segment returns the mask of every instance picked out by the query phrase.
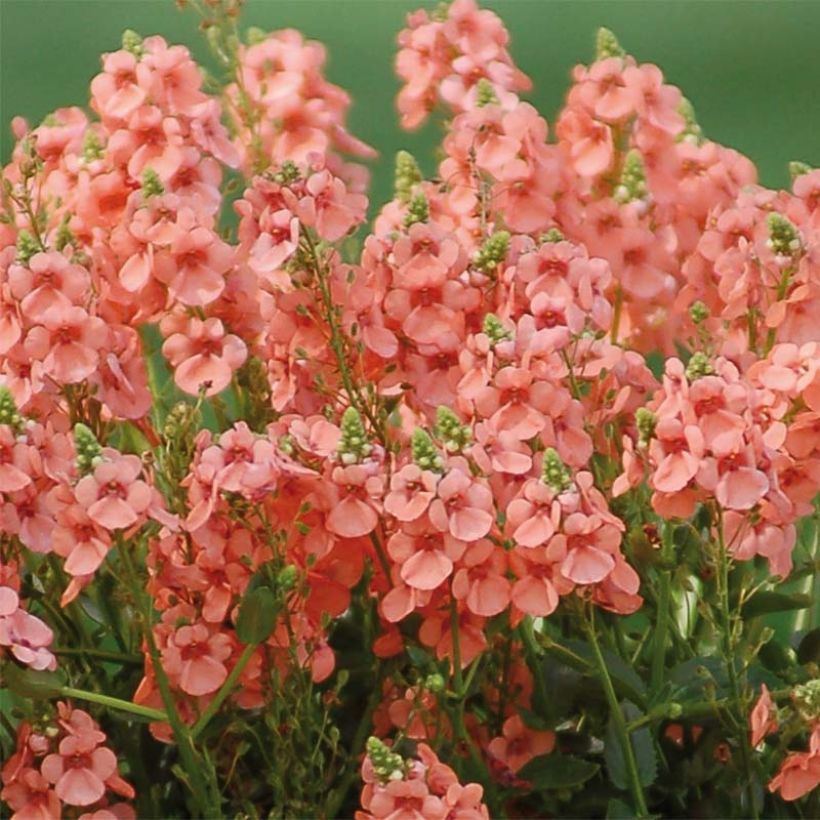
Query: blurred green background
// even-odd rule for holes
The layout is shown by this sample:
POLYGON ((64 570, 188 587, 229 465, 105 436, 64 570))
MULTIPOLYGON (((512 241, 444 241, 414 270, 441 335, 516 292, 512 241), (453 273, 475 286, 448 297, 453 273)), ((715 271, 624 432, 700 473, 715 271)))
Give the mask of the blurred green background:
MULTIPOLYGON (((820 166, 820 62, 817 43, 820 30, 819 0, 587 0, 488 0, 484 4, 502 15, 511 33, 513 58, 535 81, 529 98, 552 123, 566 91, 572 65, 589 61, 596 28, 604 24, 616 32, 627 50, 643 61, 657 62, 693 102, 706 135, 745 152, 758 164, 764 185, 787 185, 786 162, 796 158, 820 166)), ((193 12, 180 12, 172 0, 0 0, 0 158, 7 160, 11 145, 8 121, 19 113, 35 123, 57 106, 87 103, 89 79, 98 71, 100 52, 117 49, 124 27, 188 44, 200 60, 210 61, 193 12)), ((353 132, 380 149, 382 157, 375 165, 374 199, 380 203, 389 193, 394 152, 403 147, 415 152, 428 172, 433 168, 431 149, 439 135, 430 127, 410 136, 399 130, 392 102, 397 86, 392 67, 396 36, 408 11, 435 3, 412 0, 248 0, 244 23, 268 29, 295 27, 327 44, 329 52, 328 77, 350 91, 355 102, 349 119, 353 132)))

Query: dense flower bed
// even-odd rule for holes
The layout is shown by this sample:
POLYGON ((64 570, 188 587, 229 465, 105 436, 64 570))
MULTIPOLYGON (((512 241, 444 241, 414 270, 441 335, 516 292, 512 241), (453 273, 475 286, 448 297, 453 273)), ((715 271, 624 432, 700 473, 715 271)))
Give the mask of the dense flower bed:
POLYGON ((654 65, 638 63, 602 28, 591 64, 577 67, 554 129, 521 97, 531 82, 514 64, 502 20, 468 0, 412 13, 398 39, 399 114, 406 129, 435 118, 446 126, 436 173, 428 179, 406 151, 396 157, 395 194, 366 229, 369 148, 346 130, 349 97, 323 77, 324 49, 293 31, 238 33, 239 0, 194 0, 221 73, 206 76, 186 48, 128 31, 91 82, 90 110, 60 108, 35 127, 15 119, 16 148, 2 175, 0 226, 0 646, 4 659, 2 799, 16 818, 329 817, 402 818, 733 816, 817 817, 820 774, 820 615, 817 604, 820 454, 820 171, 794 162, 791 192, 761 188, 752 161, 702 134, 691 105, 654 65))

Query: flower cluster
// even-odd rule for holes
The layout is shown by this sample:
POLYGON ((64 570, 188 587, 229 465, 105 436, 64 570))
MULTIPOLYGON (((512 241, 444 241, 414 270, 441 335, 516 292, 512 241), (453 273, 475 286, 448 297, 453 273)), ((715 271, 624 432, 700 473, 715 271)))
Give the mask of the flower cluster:
POLYGON ((62 804, 125 820, 135 810, 106 796, 136 797, 141 814, 167 809, 192 816, 335 816, 353 808, 351 782, 362 771, 361 818, 487 818, 490 810, 525 816, 562 816, 588 780, 599 797, 572 810, 590 816, 674 814, 696 796, 714 813, 761 813, 760 770, 781 766, 769 788, 787 802, 807 796, 820 780, 816 699, 817 625, 807 596, 776 585, 816 574, 820 445, 820 172, 796 164, 792 192, 764 189, 750 160, 704 137, 690 104, 654 65, 640 64, 603 28, 591 64, 576 67, 554 128, 520 96, 530 83, 514 64, 502 20, 468 0, 412 13, 398 39, 399 109, 405 128, 416 128, 437 110, 447 125, 435 174, 427 180, 409 152, 396 157, 395 192, 367 230, 366 169, 346 158, 373 156, 345 127, 350 98, 323 77, 324 49, 295 31, 237 33, 238 0, 192 0, 225 78, 207 78, 186 48, 128 31, 91 83, 91 111, 62 108, 34 128, 15 120, 16 148, 2 175, 0 226, 0 642, 20 720, 0 724, 18 750, 4 766, 2 797, 18 817, 59 815, 62 804), (57 717, 27 699, 75 698, 141 718, 151 729, 101 720, 60 701, 57 717), (786 759, 774 761, 764 739, 779 730, 776 703, 793 693, 796 716, 781 733, 786 759), (782 649, 762 615, 797 611, 795 651, 782 649), (133 756, 126 771, 139 793, 120 778, 107 736, 133 756), (143 757, 180 784, 156 789, 143 757), (745 731, 751 692, 766 680, 762 696, 745 731), (631 805, 599 803, 616 789, 631 805), (791 743, 808 734, 808 752, 791 743))
POLYGON ((452 768, 441 762, 431 748, 425 744, 419 744, 414 758, 406 759, 391 750, 375 737, 371 737, 367 745, 367 755, 362 766, 362 778, 365 784, 361 801, 364 810, 356 813, 357 820, 373 820, 391 817, 422 818, 434 820, 455 817, 465 820, 486 820, 489 816, 487 808, 482 801, 483 789, 478 783, 461 784, 452 768))
POLYGON ((64 806, 82 808, 87 810, 78 815, 79 820, 134 820, 136 814, 129 803, 112 802, 112 794, 130 801, 135 795, 133 787, 119 775, 116 755, 106 744, 106 735, 88 713, 59 701, 54 715, 40 720, 36 726, 23 721, 18 728, 17 752, 6 760, 2 769, 2 790, 0 796, 13 809, 16 820, 34 817, 60 817, 64 806))

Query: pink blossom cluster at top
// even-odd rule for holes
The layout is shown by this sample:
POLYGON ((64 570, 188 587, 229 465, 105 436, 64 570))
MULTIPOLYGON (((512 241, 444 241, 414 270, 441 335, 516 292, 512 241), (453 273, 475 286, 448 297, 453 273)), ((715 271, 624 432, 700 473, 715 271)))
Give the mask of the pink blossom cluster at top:
POLYGON ((111 794, 130 800, 135 795, 133 787, 119 775, 116 755, 105 745, 106 737, 89 713, 60 702, 57 706, 57 714, 51 723, 35 727, 24 721, 18 728, 17 751, 5 761, 2 770, 2 790, 0 796, 11 808, 19 820, 62 817, 63 805, 88 809, 77 815, 79 820, 134 820, 136 814, 128 803, 112 802, 111 794))

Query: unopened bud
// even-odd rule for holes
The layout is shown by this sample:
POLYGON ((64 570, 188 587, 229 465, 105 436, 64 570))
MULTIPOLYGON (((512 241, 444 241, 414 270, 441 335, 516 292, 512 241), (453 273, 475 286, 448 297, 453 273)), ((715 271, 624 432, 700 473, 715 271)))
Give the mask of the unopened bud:
POLYGON ((144 198, 148 198, 152 196, 158 196, 163 194, 165 189, 157 172, 150 168, 145 168, 142 177, 142 189, 144 198))
POLYGON ((436 423, 434 430, 437 437, 443 444, 446 450, 451 453, 461 452, 472 440, 472 432, 469 427, 463 425, 453 411, 446 407, 442 406, 437 408, 436 423))
POLYGON ((408 151, 401 150, 396 154, 394 178, 394 190, 396 199, 403 203, 409 203, 412 196, 413 188, 421 182, 423 178, 419 167, 414 157, 408 151))
POLYGON ((811 166, 804 162, 800 161, 791 161, 788 165, 791 180, 793 181, 800 176, 809 173, 813 170, 811 166))
POLYGON ((95 466, 94 462, 101 457, 102 449, 93 432, 84 423, 77 423, 74 427, 73 433, 76 455, 76 461, 78 472, 82 475, 86 475, 92 472, 95 466))
POLYGON ((562 460, 557 451, 553 448, 547 448, 544 452, 542 467, 542 482, 557 492, 563 492, 569 489, 572 485, 572 478, 569 470, 562 460))
POLYGON ((144 53, 143 40, 142 36, 130 29, 126 29, 122 35, 122 48, 138 58, 142 57, 144 53))
POLYGON ((23 420, 19 413, 13 397, 10 391, 7 387, 0 385, 0 424, 7 425, 17 430, 21 429, 23 420))
POLYGON ((413 462, 422 469, 437 472, 441 472, 443 468, 443 460, 437 451, 431 438, 427 432, 421 428, 416 428, 412 434, 411 443, 411 447, 413 462))
POLYGON ((502 323, 495 314, 490 313, 485 316, 482 328, 483 332, 490 340, 490 342, 493 347, 500 342, 512 339, 512 332, 506 329, 502 323))
POLYGON ((714 375, 715 371, 712 363, 707 354, 700 352, 696 352, 691 357, 687 365, 685 373, 687 379, 691 382, 708 375, 714 375))
POLYGON ((696 301, 689 307, 689 314, 692 321, 696 324, 700 324, 706 321, 710 315, 710 309, 701 301, 696 301))
POLYGON ((498 104, 499 101, 492 83, 485 78, 481 78, 477 84, 477 92, 476 105, 480 108, 492 104, 498 104))
POLYGON ((337 449, 342 463, 347 465, 362 462, 372 451, 372 447, 358 411, 352 407, 348 407, 344 412, 341 422, 341 439, 337 449))
POLYGON ((429 221, 429 203, 425 194, 421 192, 414 194, 408 206, 408 212, 404 220, 405 227, 409 227, 417 223, 424 223, 429 221))
POLYGON ((614 33, 610 30, 604 27, 600 27, 597 32, 596 37, 596 61, 614 57, 624 58, 626 53, 619 43, 614 33))
POLYGON ((785 216, 776 212, 770 212, 767 218, 769 237, 767 244, 775 254, 783 256, 791 256, 800 250, 802 245, 799 232, 794 224, 785 216))
POLYGON ((489 274, 500 264, 505 260, 510 244, 510 234, 506 231, 498 231, 488 238, 481 246, 476 253, 473 260, 473 267, 478 270, 489 274))

